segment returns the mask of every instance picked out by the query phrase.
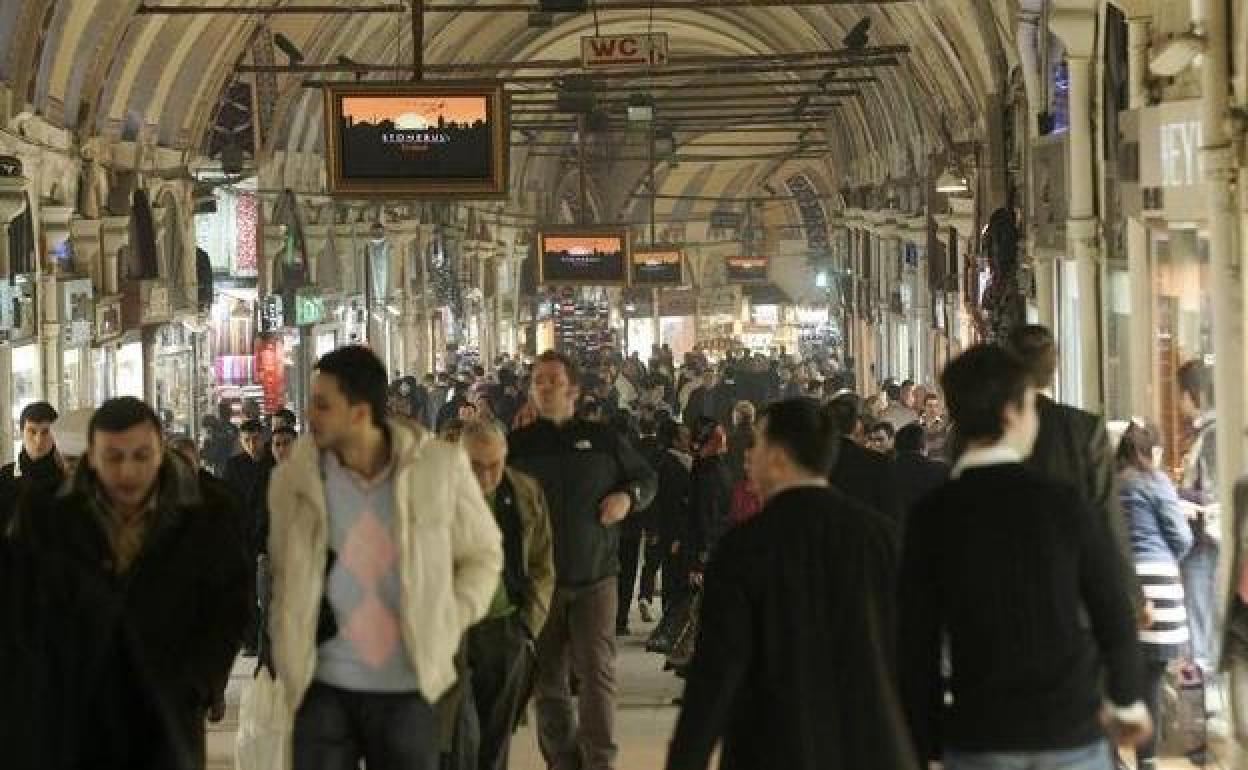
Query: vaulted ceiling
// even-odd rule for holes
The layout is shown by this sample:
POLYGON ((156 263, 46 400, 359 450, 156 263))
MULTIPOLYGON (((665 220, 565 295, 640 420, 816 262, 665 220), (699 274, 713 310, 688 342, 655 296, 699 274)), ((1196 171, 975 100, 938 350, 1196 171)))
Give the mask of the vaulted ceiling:
MULTIPOLYGON (((982 137, 993 95, 1005 89, 1012 61, 1015 0, 936 0, 751 7, 673 0, 656 0, 651 8, 616 10, 602 2, 600 12, 558 16, 551 28, 531 28, 524 12, 426 12, 423 55, 427 65, 466 65, 453 76, 504 78, 517 101, 542 101, 526 91, 552 92, 548 83, 532 82, 532 72, 506 63, 577 59, 582 34, 667 31, 673 57, 732 57, 839 51, 846 33, 865 16, 871 19, 870 47, 908 46, 892 66, 855 67, 855 60, 777 63, 732 74, 708 73, 661 79, 665 96, 706 93, 729 79, 744 91, 795 98, 833 68, 836 78, 875 80, 833 86, 851 92, 826 109, 827 116, 748 133, 709 125, 675 133, 677 164, 663 163, 656 170, 657 216, 662 220, 712 208, 716 198, 764 195, 763 186, 782 189, 801 176, 820 194, 829 195, 848 183, 914 176, 948 137, 958 141, 982 137)), ((0 0, 0 76, 26 108, 73 132, 80 142, 92 137, 140 139, 199 153, 225 86, 238 76, 238 65, 286 61, 270 47, 268 34, 282 33, 302 50, 306 63, 333 63, 340 54, 362 63, 407 64, 413 57, 409 14, 219 15, 138 15, 139 0, 0 0)), ((323 144, 320 90, 304 87, 303 74, 280 74, 257 81, 262 155, 278 150, 319 153, 323 144)), ((647 143, 638 132, 613 135, 596 150, 592 186, 603 215, 637 221, 650 213, 641 193, 650 164, 639 158, 647 143)), ((562 125, 513 133, 512 187, 517 194, 550 192, 566 186, 570 165, 560 145, 572 142, 572 129, 562 125)), ((230 5, 305 5, 309 0, 215 0, 230 5)), ((661 81, 619 81, 618 98, 661 81)), ((568 122, 552 113, 513 120, 568 122)), ((193 0, 151 0, 152 4, 197 6, 193 0)), ((353 5, 390 5, 390 0, 354 0, 353 5)), ((324 74, 324 79, 350 79, 348 72, 324 74)), ((796 221, 795 207, 778 215, 796 221)))

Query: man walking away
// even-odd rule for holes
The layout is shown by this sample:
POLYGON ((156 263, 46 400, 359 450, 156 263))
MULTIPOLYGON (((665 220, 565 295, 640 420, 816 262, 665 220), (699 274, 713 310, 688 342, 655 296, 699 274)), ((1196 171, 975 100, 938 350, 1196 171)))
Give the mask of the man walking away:
POLYGON ((945 464, 929 458, 925 443, 925 431, 920 425, 912 423, 898 431, 895 443, 896 457, 893 468, 899 505, 904 516, 908 517, 915 504, 937 488, 946 481, 949 469, 945 464))
POLYGON ((165 452, 159 418, 142 400, 125 397, 107 401, 94 412, 88 427, 88 448, 66 493, 53 501, 41 500, 42 515, 31 517, 19 543, 39 564, 42 576, 62 597, 56 631, 49 635, 47 655, 61 655, 70 667, 57 684, 63 703, 58 718, 78 727, 67 736, 73 758, 68 767, 182 770, 205 766, 204 720, 227 681, 247 616, 251 576, 236 537, 211 499, 203 497, 191 469, 165 452))
POLYGON ((900 584, 899 656, 903 698, 921 760, 942 761, 947 770, 1004 770, 1022 767, 1058 770, 1112 770, 1113 764, 1101 721, 1109 723, 1120 740, 1138 742, 1152 730, 1143 698, 1143 671, 1136 640, 1136 625, 1120 555, 1104 518, 1090 514, 1087 502, 1072 488, 1023 466, 1036 438, 1035 392, 1023 363, 1001 347, 983 345, 963 353, 946 368, 941 381, 964 450, 952 472, 952 481, 920 503, 908 522, 900 584), (947 648, 952 667, 952 705, 948 705, 941 672, 942 648, 947 648), (1109 706, 1101 699, 1103 681, 1109 706))
POLYGON ((551 770, 612 770, 617 752, 614 731, 616 685, 614 635, 617 606, 619 522, 632 513, 647 508, 655 494, 655 473, 631 445, 606 426, 575 418, 574 409, 580 388, 579 367, 565 355, 550 350, 537 358, 532 377, 531 397, 540 419, 510 435, 512 466, 536 478, 546 494, 551 513, 557 580, 549 618, 537 642, 538 665, 537 700, 539 744, 551 770), (570 690, 570 666, 579 680, 579 727, 570 690))
POLYGON ((898 501, 889 462, 880 454, 860 446, 850 438, 859 420, 859 398, 851 392, 836 397, 825 406, 826 424, 839 438, 839 444, 830 478, 831 484, 843 493, 900 523, 902 516, 902 510, 898 501))
POLYGON ((362 759, 368 770, 432 770, 438 766, 439 744, 434 704, 455 681, 454 655, 464 631, 483 617, 497 588, 502 558, 499 533, 463 452, 418 429, 386 419, 387 381, 383 363, 366 347, 346 346, 321 357, 310 384, 309 435, 297 440, 290 459, 276 468, 269 491, 271 518, 269 549, 273 579, 272 610, 269 623, 274 668, 293 710, 293 770, 357 770, 362 759))
MULTIPOLYGON (((53 427, 58 418, 56 410, 46 401, 32 403, 23 408, 19 419, 22 447, 17 462, 6 464, 0 471, 0 535, 10 536, 20 527, 15 514, 21 509, 21 501, 27 497, 43 501, 50 499, 58 490, 66 476, 64 461, 57 450, 53 427)), ((37 516, 38 511, 28 511, 37 516)))
POLYGON ((542 490, 533 479, 506 466, 508 440, 497 422, 480 420, 467 423, 460 439, 469 457, 474 474, 503 534, 504 569, 485 619, 467 631, 464 643, 480 730, 478 761, 479 770, 507 770, 510 740, 530 692, 535 664, 533 642, 545 623, 555 582, 549 513, 542 490))
POLYGON ((705 770, 716 744, 722 742, 721 767, 737 770, 917 770, 896 691, 893 663, 894 580, 897 561, 897 535, 891 522, 832 489, 826 480, 838 448, 838 437, 813 401, 794 399, 768 406, 756 426, 756 444, 750 451, 751 469, 767 502, 761 514, 723 536, 705 579, 700 633, 666 767, 670 770, 705 770))

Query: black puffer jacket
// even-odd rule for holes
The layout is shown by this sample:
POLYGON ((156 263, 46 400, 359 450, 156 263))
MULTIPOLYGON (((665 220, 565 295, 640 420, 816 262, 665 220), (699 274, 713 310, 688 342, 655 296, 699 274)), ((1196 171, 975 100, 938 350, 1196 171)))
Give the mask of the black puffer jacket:
POLYGON ((544 418, 511 434, 509 464, 536 479, 544 491, 550 510, 557 585, 570 587, 585 586, 618 574, 619 527, 602 525, 598 506, 605 497, 614 492, 627 492, 633 499, 632 513, 649 507, 656 491, 656 475, 635 448, 608 427, 574 417, 560 426, 544 418))
MULTIPOLYGON (((91 472, 81 465, 69 493, 49 502, 14 543, 17 580, 38 586, 47 604, 30 608, 29 620, 10 644, 41 651, 33 661, 39 669, 18 684, 42 689, 0 700, 0 724, 41 723, 42 739, 55 738, 55 744, 32 747, 32 755, 51 758, 37 767, 117 767, 191 769, 203 767, 204 717, 215 696, 222 691, 239 647, 252 593, 252 576, 224 502, 206 488, 203 496, 189 468, 166 456, 145 543, 131 569, 119 576, 113 568, 114 554, 99 518, 103 514, 91 472), (3 713, 25 702, 35 705, 17 713, 3 713)), ((26 736, 15 736, 17 756, 24 756, 26 736)))
POLYGON ((12 535, 23 526, 18 520, 18 512, 23 510, 21 503, 27 497, 37 500, 47 500, 54 496, 65 479, 63 460, 55 448, 38 460, 32 460, 23 448, 17 462, 8 464, 0 469, 0 535, 12 535))

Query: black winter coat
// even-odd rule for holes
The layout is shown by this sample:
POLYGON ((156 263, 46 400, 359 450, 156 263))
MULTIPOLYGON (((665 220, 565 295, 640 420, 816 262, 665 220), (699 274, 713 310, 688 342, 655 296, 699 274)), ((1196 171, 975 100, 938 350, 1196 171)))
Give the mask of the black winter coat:
POLYGON ((722 741, 721 770, 918 770, 897 691, 893 654, 898 546, 896 531, 890 522, 828 487, 799 487, 776 494, 758 516, 723 535, 706 576, 699 637, 667 763, 667 770, 705 770, 716 742, 722 741))
POLYGON ((688 546, 687 555, 703 564, 709 561, 711 554, 729 525, 728 517, 730 513, 733 483, 726 455, 714 455, 707 457, 696 457, 693 462, 690 484, 690 529, 684 542, 688 546))
POLYGON ((22 525, 17 521, 19 510, 26 514, 30 510, 21 506, 26 497, 35 500, 48 500, 56 494, 65 478, 65 474, 61 458, 55 449, 38 460, 32 460, 23 448, 17 462, 8 464, 0 469, 0 536, 11 536, 19 530, 22 525))
MULTIPOLYGON (((17 690, 7 692, 0 724, 40 724, 41 733, 16 736, 17 744, 6 743, 6 755, 41 757, 31 768, 84 767, 178 770, 204 767, 204 720, 207 709, 223 689, 240 644, 252 596, 253 577, 235 531, 222 507, 229 507, 208 489, 202 497, 194 477, 184 465, 167 456, 161 472, 160 489, 142 551, 126 574, 115 574, 113 551, 99 518, 102 514, 91 472, 81 465, 72 489, 30 520, 31 526, 14 545, 18 581, 38 588, 41 600, 29 611, 11 643, 28 651, 32 672, 17 680, 17 690), (7 710, 25 703, 19 715, 7 710)), ((5 767, 25 768, 6 759, 5 767)))
POLYGON ((904 518, 908 517, 918 502, 932 492, 947 480, 949 473, 949 467, 943 463, 932 460, 917 452, 903 452, 898 455, 893 466, 896 494, 899 506, 904 518))
POLYGON ((599 507, 604 498, 615 492, 627 492, 634 500, 632 515, 650 505, 656 490, 656 475, 630 442, 606 426, 575 418, 561 425, 542 419, 509 435, 509 465, 537 479, 549 504, 557 585, 569 587, 587 586, 618 574, 620 526, 605 526, 601 523, 599 507))
POLYGON ((835 465, 830 475, 832 485, 849 497, 888 517, 896 523, 901 523, 902 509, 897 496, 889 460, 880 454, 870 451, 843 437, 835 465))

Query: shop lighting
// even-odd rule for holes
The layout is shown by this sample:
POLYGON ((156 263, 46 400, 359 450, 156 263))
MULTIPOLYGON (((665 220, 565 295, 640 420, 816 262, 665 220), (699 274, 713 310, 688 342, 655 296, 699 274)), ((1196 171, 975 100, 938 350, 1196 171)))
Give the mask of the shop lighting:
POLYGON ((1149 70, 1153 75, 1165 77, 1172 77, 1177 75, 1187 68, 1204 52, 1205 46, 1203 38, 1190 34, 1183 34, 1170 39, 1160 47, 1157 54, 1150 59, 1149 70))
POLYGON ((969 191, 969 186, 967 182, 964 178, 958 177, 947 171, 941 175, 936 184, 936 192, 944 194, 963 194, 969 191))
POLYGON ((648 122, 653 120, 654 114, 654 106, 653 99, 647 94, 635 93, 629 96, 627 108, 627 117, 630 122, 648 122))
POLYGON ((828 276, 826 271, 821 271, 817 273, 815 280, 815 284, 817 288, 828 288, 828 276))

